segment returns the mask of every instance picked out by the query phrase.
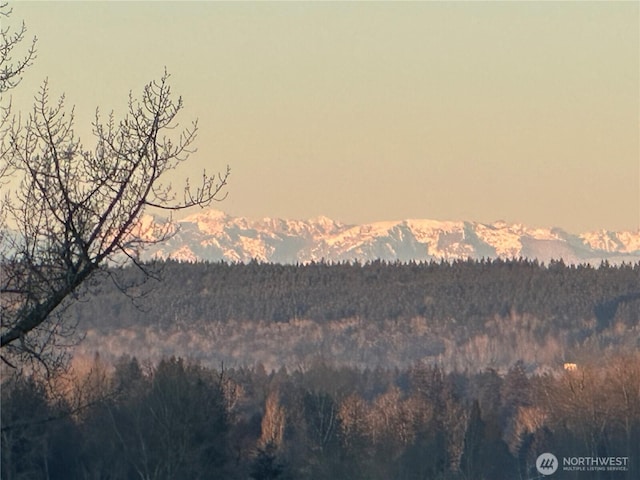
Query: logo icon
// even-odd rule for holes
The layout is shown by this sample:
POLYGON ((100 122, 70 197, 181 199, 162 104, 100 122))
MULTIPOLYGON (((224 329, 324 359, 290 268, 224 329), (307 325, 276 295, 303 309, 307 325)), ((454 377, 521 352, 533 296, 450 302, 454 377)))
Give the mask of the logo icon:
POLYGON ((539 473, 544 476, 553 475, 551 474, 555 473, 558 467, 558 460, 556 456, 551 453, 543 453, 537 457, 536 464, 536 468, 539 473))

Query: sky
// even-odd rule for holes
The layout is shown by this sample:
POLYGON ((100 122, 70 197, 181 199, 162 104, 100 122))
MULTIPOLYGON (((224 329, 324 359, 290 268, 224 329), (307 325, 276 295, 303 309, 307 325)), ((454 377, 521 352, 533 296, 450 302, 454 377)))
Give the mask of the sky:
POLYGON ((190 177, 231 168, 227 199, 214 207, 236 216, 305 219, 324 215, 346 223, 419 218, 489 222, 501 220, 543 227, 558 226, 574 233, 600 229, 637 231, 640 227, 640 3, 636 2, 161 2, 14 2, 11 22, 23 21, 38 40, 38 57, 12 95, 15 110, 26 111, 45 77, 53 94, 65 94, 68 105, 75 105, 78 132, 90 148, 90 123, 96 109, 125 113, 129 91, 139 92, 146 83, 161 76, 165 67, 171 74, 172 90, 183 97, 182 126, 199 119, 198 151, 171 177, 175 186, 190 177))

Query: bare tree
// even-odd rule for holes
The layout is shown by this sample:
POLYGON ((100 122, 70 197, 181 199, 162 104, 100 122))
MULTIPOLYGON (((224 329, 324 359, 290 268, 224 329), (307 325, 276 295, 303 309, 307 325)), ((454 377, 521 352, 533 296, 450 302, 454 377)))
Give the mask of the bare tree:
POLYGON ((274 390, 269 393, 265 401, 265 409, 261 424, 261 436, 259 440, 259 447, 267 449, 271 446, 276 450, 281 449, 283 441, 285 428, 286 416, 285 410, 280 403, 278 390, 274 390))
MULTIPOLYGON (((182 98, 172 95, 167 72, 159 79, 146 85, 139 100, 130 94, 127 115, 118 122, 111 113, 104 121, 98 110, 91 128, 96 143, 92 149, 86 149, 74 132, 74 110, 65 108, 64 95, 57 101, 51 100, 47 81, 40 89, 31 112, 3 124, 0 173, 7 188, 0 207, 0 256, 1 332, 0 345, 3 361, 10 365, 25 359, 36 359, 45 366, 52 362, 52 346, 74 331, 74 327, 61 313, 77 297, 87 282, 112 261, 126 259, 137 262, 140 249, 151 242, 163 241, 175 231, 170 221, 162 227, 142 224, 142 215, 150 208, 174 211, 196 206, 205 207, 215 200, 221 200, 230 170, 211 176, 203 173, 200 185, 193 189, 187 182, 182 196, 177 196, 169 184, 162 183, 168 173, 184 162, 192 151, 197 132, 197 122, 178 130, 177 116, 183 107, 182 98)), ((15 86, 17 78, 30 62, 35 52, 32 47, 24 60, 12 64, 8 54, 24 35, 24 29, 12 36, 3 30, 4 48, 0 47, 1 86, 5 90, 15 86)))
MULTIPOLYGON (((4 93, 17 85, 20 81, 22 75, 28 66, 30 66, 35 58, 36 52, 35 47, 36 43, 36 39, 34 38, 25 53, 19 55, 17 59, 14 58, 15 51, 24 41, 27 30, 25 23, 23 22, 18 30, 13 31, 8 27, 0 27, 0 93, 4 93)), ((0 19, 9 17, 12 10, 8 8, 8 3, 2 2, 0 5, 0 19)))
POLYGON ((144 89, 140 101, 130 96, 128 115, 117 124, 112 114, 104 124, 98 112, 92 128, 97 143, 93 150, 86 150, 75 135, 73 110, 65 111, 63 98, 51 104, 47 82, 42 86, 32 112, 22 124, 15 122, 8 136, 7 157, 13 175, 19 177, 20 184, 3 199, 2 210, 11 229, 3 231, 1 260, 3 269, 1 288, 3 308, 1 346, 4 351, 19 351, 38 356, 52 333, 65 326, 44 325, 52 314, 74 295, 80 286, 117 255, 136 260, 139 249, 150 242, 162 241, 173 232, 169 227, 146 232, 141 226, 140 217, 148 207, 174 210, 206 205, 219 198, 230 171, 214 176, 203 175, 201 186, 194 190, 187 184, 182 199, 176 199, 170 187, 161 184, 162 177, 188 158, 197 130, 196 123, 181 131, 174 131, 176 117, 183 106, 181 99, 174 100, 168 81, 169 75, 165 73, 159 80, 149 83, 144 89))
POLYGON ((36 40, 35 36, 24 52, 20 53, 20 49, 24 42, 27 30, 25 22, 16 30, 4 26, 5 21, 10 17, 12 11, 6 2, 0 2, 0 136, 3 140, 0 146, 0 167, 0 180, 6 177, 8 173, 9 163, 4 160, 7 153, 4 139, 9 130, 9 120, 11 113, 11 101, 5 98, 7 92, 18 85, 24 72, 33 62, 36 56, 36 40))

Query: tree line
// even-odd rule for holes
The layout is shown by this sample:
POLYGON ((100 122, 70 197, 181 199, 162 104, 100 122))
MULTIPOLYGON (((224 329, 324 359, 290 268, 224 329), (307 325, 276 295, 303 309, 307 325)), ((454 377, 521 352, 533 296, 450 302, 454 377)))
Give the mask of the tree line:
MULTIPOLYGON (((189 321, 241 319, 279 322, 299 318, 321 321, 358 317, 373 321, 426 317, 440 323, 452 318, 472 325, 494 315, 506 316, 513 312, 530 314, 555 324, 570 325, 578 320, 593 319, 602 330, 615 320, 634 325, 640 317, 640 263, 615 265, 604 262, 598 267, 587 265, 566 265, 560 260, 546 265, 535 260, 521 259, 471 259, 463 261, 397 262, 374 261, 362 264, 357 262, 332 263, 314 262, 308 264, 288 265, 255 262, 247 263, 186 263, 169 260, 147 264, 148 269, 160 272, 163 280, 136 286, 142 277, 134 266, 118 270, 118 285, 135 286, 140 295, 139 304, 144 306, 137 316, 132 308, 126 313, 140 321, 166 322, 176 312, 189 321), (145 309, 154 315, 144 315, 145 309)), ((105 282, 93 300, 108 312, 98 321, 123 321, 123 315, 112 316, 108 305, 120 305, 124 302, 113 300, 119 289, 105 282)))
POLYGON ((140 358, 156 362, 169 355, 197 359, 206 366, 266 364, 267 368, 296 367, 323 357, 338 365, 404 368, 419 360, 437 361, 446 371, 496 369, 502 372, 519 359, 524 361, 528 369, 561 367, 563 362, 580 361, 581 357, 639 347, 638 318, 640 314, 640 265, 573 266, 557 262, 545 265, 535 261, 518 259, 419 263, 314 263, 302 265, 156 262, 144 265, 144 272, 137 267, 113 268, 91 295, 84 298, 67 311, 69 321, 79 325, 83 341, 76 350, 89 357, 97 350, 110 360, 125 353, 139 352, 140 358))
POLYGON ((591 322, 593 331, 600 332, 617 322, 630 326, 637 325, 640 318, 640 263, 616 265, 605 263, 596 268, 590 265, 566 265, 560 260, 546 265, 535 260, 521 259, 484 259, 467 261, 410 263, 376 261, 365 263, 314 263, 295 265, 259 263, 183 263, 169 260, 146 264, 144 273, 134 266, 112 270, 112 277, 101 283, 90 302, 82 302, 73 307, 73 315, 94 327, 107 329, 118 326, 155 324, 166 326, 178 321, 194 325, 203 322, 237 320, 280 322, 301 319, 323 322, 348 318, 358 318, 372 322, 426 318, 434 325, 463 324, 471 332, 479 330, 489 318, 526 314, 543 320, 543 328, 583 329, 586 321, 591 322), (134 302, 120 294, 123 287, 134 294, 134 302), (146 277, 149 271, 157 273, 158 279, 146 277))
POLYGON ((319 362, 306 369, 267 371, 262 366, 210 369, 174 357, 149 365, 124 356, 111 368, 97 357, 84 369, 46 383, 24 375, 6 378, 2 386, 2 478, 7 480, 40 479, 226 479, 394 479, 489 480, 538 478, 534 462, 542 452, 553 452, 558 458, 574 456, 627 457, 625 471, 560 471, 555 476, 565 479, 633 479, 640 473, 640 355, 636 352, 600 358, 561 373, 528 375, 522 362, 515 363, 503 376, 490 369, 478 373, 446 372, 438 366, 419 363, 405 369, 356 369, 319 362))

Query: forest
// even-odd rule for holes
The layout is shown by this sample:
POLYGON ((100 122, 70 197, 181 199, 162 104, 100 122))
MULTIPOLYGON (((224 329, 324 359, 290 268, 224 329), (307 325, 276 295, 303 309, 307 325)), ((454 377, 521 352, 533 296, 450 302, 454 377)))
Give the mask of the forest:
MULTIPOLYGON (((37 37, 29 38, 25 22, 10 20, 13 8, 0 0, 0 183, 4 187, 0 209, 0 349, 0 476, 2 480, 393 480, 534 480, 548 475, 558 479, 638 480, 640 470, 640 264, 571 265, 523 259, 438 262, 313 262, 305 264, 139 262, 143 248, 170 238, 171 225, 148 228, 141 219, 148 210, 175 212, 225 199, 229 167, 173 189, 169 177, 195 151, 198 123, 177 116, 183 109, 182 97, 173 94, 168 70, 127 97, 124 116, 115 116, 116 104, 96 108, 93 122, 77 127, 74 110, 46 79, 25 111, 13 111, 12 93, 41 52, 37 37), (85 130, 91 138, 87 144, 77 136, 85 130)), ((64 69, 72 71, 74 64, 65 56, 64 69)), ((105 52, 88 48, 97 59, 105 52)))
POLYGON ((444 372, 440 367, 418 363, 407 369, 358 369, 318 363, 303 370, 266 371, 260 368, 209 369, 174 357, 147 365, 132 357, 123 357, 110 367, 97 356, 86 368, 47 384, 24 376, 5 381, 2 390, 2 479, 118 480, 149 479, 392 479, 505 480, 542 478, 536 471, 536 458, 542 453, 551 452, 558 458, 614 458, 622 465, 614 470, 565 470, 561 466, 551 479, 637 479, 640 468, 640 353, 613 354, 556 374, 527 374, 521 361, 514 364, 503 376, 490 368, 480 373, 444 372))
POLYGON ((263 364, 267 370, 311 364, 319 358, 341 366, 407 368, 417 361, 438 364, 448 371, 480 371, 491 367, 503 373, 520 359, 529 371, 559 368, 566 362, 582 362, 582 357, 640 347, 640 264, 566 265, 560 261, 546 265, 526 259, 499 260, 410 263, 313 263, 300 265, 158 262, 144 265, 145 272, 135 267, 111 270, 91 295, 81 299, 67 313, 82 329, 83 339, 77 350, 89 359, 98 351, 106 361, 135 351, 140 360, 158 361, 172 355, 196 360, 210 367, 263 364))
POLYGON ((329 263, 324 262, 290 265, 254 262, 248 263, 188 263, 169 260, 143 264, 144 271, 154 273, 155 282, 141 283, 144 272, 132 266, 112 271, 112 282, 104 281, 92 299, 100 301, 100 307, 114 306, 100 315, 87 315, 95 321, 112 327, 117 320, 132 322, 131 315, 123 315, 113 311, 123 305, 122 299, 107 297, 121 294, 115 287, 143 289, 149 305, 154 305, 153 313, 144 308, 136 315, 135 322, 171 323, 177 316, 188 322, 240 320, 284 322, 298 317, 320 322, 359 316, 370 321, 401 320, 421 315, 439 323, 456 318, 472 327, 493 315, 506 316, 513 312, 544 318, 551 324, 574 326, 577 320, 594 319, 598 330, 603 330, 617 320, 631 324, 638 322, 640 299, 640 263, 615 265, 604 262, 599 266, 566 264, 561 260, 546 264, 530 259, 472 259, 461 261, 401 262, 389 263, 384 261, 329 263))
POLYGON ((110 270, 64 313, 79 325, 80 340, 68 369, 52 378, 5 374, 2 386, 2 479, 126 480, 141 479, 368 479, 505 480, 542 478, 535 464, 540 454, 550 452, 562 463, 551 479, 636 479, 640 473, 640 265, 568 265, 519 259, 420 263, 315 263, 299 265, 156 262, 110 270), (570 464, 586 459, 615 459, 618 465, 595 468, 570 464))

